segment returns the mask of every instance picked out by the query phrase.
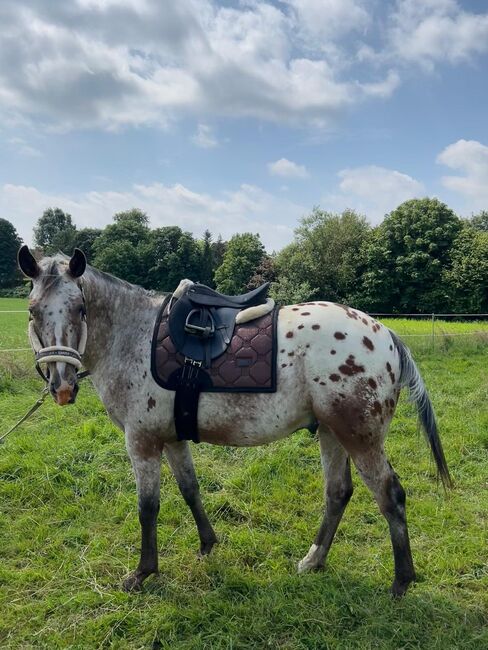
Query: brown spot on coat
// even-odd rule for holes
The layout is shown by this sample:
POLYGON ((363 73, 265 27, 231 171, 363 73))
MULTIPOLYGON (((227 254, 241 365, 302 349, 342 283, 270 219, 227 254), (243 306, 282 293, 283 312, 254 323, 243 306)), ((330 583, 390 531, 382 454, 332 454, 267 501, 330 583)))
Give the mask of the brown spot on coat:
POLYGON ((369 378, 368 381, 369 386, 373 389, 375 390, 377 387, 377 383, 373 378, 369 378))
POLYGON ((320 325, 319 324, 315 324, 313 325, 312 326, 312 330, 318 330, 320 329, 320 325))
POLYGON ((365 370, 364 366, 356 364, 352 355, 346 360, 346 364, 339 366, 340 373, 350 376, 360 373, 364 372, 365 370))
POLYGON ((297 307, 293 307, 292 310, 295 311, 299 311, 299 308, 297 307))
POLYGON ((319 381, 319 377, 315 377, 313 380, 314 382, 318 382, 319 381))
POLYGON ((294 355, 294 351, 292 351, 288 353, 289 358, 290 357, 293 357, 294 355))
POLYGON ((156 402, 152 396, 150 397, 149 398, 147 403, 148 407, 147 409, 148 411, 150 410, 156 406, 156 402))
POLYGON ((325 386, 326 385, 324 381, 320 381, 320 385, 323 386, 325 386))
POLYGON ((287 367, 287 364, 286 363, 282 363, 281 366, 283 368, 287 367))
POLYGON ((371 410, 371 412, 373 416, 380 415, 382 412, 382 407, 379 401, 375 401, 371 410))
POLYGON ((286 338, 291 338, 293 337, 293 333, 292 331, 288 331, 286 334, 286 338))
POLYGON ((335 374, 331 374, 329 377, 331 381, 336 382, 340 381, 340 379, 341 379, 339 375, 334 373, 335 374))
POLYGON ((302 316, 306 316, 310 315, 310 312, 302 312, 301 314, 302 316))
POLYGON ((371 351, 375 350, 374 349, 374 345, 372 341, 366 336, 364 336, 362 340, 363 345, 368 349, 371 351))
POLYGON ((328 304, 321 302, 318 303, 319 306, 328 307, 328 304))
POLYGON ((337 340, 344 340, 348 334, 340 332, 336 332, 335 331, 334 336, 337 340))
POLYGON ((331 355, 335 355, 336 354, 336 350, 332 349, 330 352, 331 355))
POLYGON ((299 330, 303 329, 304 327, 303 323, 302 325, 301 323, 298 327, 299 330))

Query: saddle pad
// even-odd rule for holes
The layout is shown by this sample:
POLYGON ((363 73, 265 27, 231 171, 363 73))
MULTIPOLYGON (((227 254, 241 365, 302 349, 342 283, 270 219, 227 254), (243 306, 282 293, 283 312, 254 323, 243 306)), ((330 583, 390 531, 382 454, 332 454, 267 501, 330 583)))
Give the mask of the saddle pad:
MULTIPOLYGON (((278 311, 276 307, 272 312, 254 320, 240 325, 236 325, 230 344, 224 353, 212 361, 211 367, 205 370, 210 380, 203 390, 213 392, 276 392, 277 320, 278 311)), ((152 340, 151 369, 153 379, 164 389, 175 390, 176 386, 173 381, 177 371, 184 365, 184 356, 177 352, 169 333, 167 308, 169 300, 165 300, 157 317, 152 340)))

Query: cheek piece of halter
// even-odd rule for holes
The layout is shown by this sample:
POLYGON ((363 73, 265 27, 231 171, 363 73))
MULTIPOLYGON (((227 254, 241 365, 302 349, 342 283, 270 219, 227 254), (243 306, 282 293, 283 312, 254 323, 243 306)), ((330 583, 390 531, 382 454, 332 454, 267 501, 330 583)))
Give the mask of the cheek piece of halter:
MULTIPOLYGON (((41 364, 47 364, 55 362, 63 362, 71 365, 75 367, 78 372, 82 365, 82 357, 85 351, 87 336, 86 311, 85 300, 82 287, 80 286, 83 298, 82 318, 81 327, 81 335, 77 350, 68 346, 50 346, 44 347, 35 329, 34 322, 30 317, 28 329, 29 340, 35 353, 36 369, 45 382, 49 384, 49 369, 46 369, 46 374, 42 371, 41 364)), ((88 371, 81 373, 77 373, 77 378, 81 379, 88 375, 88 371)))

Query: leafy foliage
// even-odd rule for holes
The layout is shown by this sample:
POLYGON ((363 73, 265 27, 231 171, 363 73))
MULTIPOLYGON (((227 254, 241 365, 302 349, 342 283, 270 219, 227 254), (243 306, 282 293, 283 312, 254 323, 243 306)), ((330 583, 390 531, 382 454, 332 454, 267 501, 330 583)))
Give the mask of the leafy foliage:
POLYGON ((451 266, 445 274, 445 281, 450 290, 450 310, 461 313, 488 313, 488 230, 477 229, 471 225, 466 225, 457 238, 451 251, 451 266))
POLYGON ((469 222, 471 226, 477 230, 488 232, 488 210, 484 210, 479 213, 471 218, 469 222))
POLYGON ((15 228, 11 222, 5 219, 0 218, 0 288, 8 288, 13 286, 20 281, 20 276, 17 267, 17 252, 22 242, 15 228))
POLYGON ((436 199, 425 198, 406 201, 388 215, 374 233, 365 250, 365 270, 362 280, 363 297, 360 305, 375 312, 379 310, 405 312, 445 311, 448 298, 448 292, 442 281, 444 272, 450 265, 450 250, 461 228, 461 220, 447 206, 436 199))
POLYGON ((262 261, 265 254, 265 250, 258 234, 244 233, 234 235, 228 243, 223 259, 222 263, 215 273, 215 280, 218 290, 226 294, 239 294, 245 291, 254 271, 262 261))
POLYGON ((276 259, 280 284, 286 279, 287 293, 293 287, 292 293, 298 290, 297 296, 312 292, 307 298, 320 297, 339 302, 349 302, 358 292, 358 281, 362 264, 362 250, 370 235, 370 227, 364 217, 351 210, 346 210, 341 215, 334 214, 315 208, 310 216, 303 218, 300 227, 296 230, 295 241, 280 252, 276 259))
POLYGON ((56 207, 46 209, 34 229, 34 243, 47 255, 51 255, 59 251, 71 254, 74 245, 76 233, 76 226, 73 224, 71 215, 56 207))

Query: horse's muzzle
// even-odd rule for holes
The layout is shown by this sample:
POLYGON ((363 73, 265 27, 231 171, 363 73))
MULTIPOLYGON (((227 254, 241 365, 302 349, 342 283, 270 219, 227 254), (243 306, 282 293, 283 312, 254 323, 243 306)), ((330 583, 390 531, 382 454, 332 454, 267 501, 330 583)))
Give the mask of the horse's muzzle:
POLYGON ((50 386, 50 391, 54 399, 58 405, 63 406, 68 404, 72 404, 75 402, 79 387, 77 383, 71 384, 67 382, 62 382, 60 386, 57 389, 52 382, 50 386))

